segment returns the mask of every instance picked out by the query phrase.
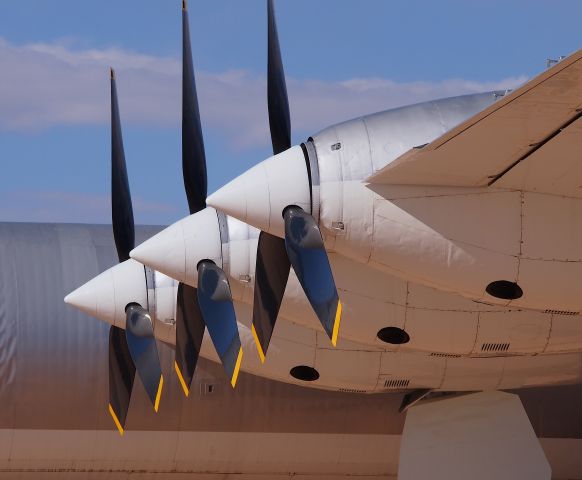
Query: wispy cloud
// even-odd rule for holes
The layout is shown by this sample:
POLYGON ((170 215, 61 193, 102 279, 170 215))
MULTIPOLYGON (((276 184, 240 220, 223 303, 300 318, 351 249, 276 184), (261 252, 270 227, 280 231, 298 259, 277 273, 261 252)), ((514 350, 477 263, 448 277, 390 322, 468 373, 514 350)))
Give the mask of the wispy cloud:
MULTIPOLYGON (((20 191, 4 192, 0 194, 0 221, 64 222, 79 223, 111 223, 111 203, 109 195, 87 194, 83 193, 49 190, 47 191, 20 191)), ((132 202, 136 223, 161 224, 167 223, 168 218, 176 218, 180 212, 176 206, 165 203, 150 202, 139 197, 133 197, 132 202)))
MULTIPOLYGON (((0 131, 45 129, 53 126, 73 124, 104 124, 109 122, 109 89, 107 68, 111 65, 117 69, 121 111, 124 124, 142 124, 154 126, 178 126, 180 122, 181 66, 177 58, 152 56, 114 48, 99 50, 76 50, 67 43, 16 45, 0 38, 0 63, 3 67, 0 79, 0 131)), ((512 88, 526 80, 525 75, 488 82, 454 79, 437 82, 421 82, 399 83, 380 78, 355 78, 340 82, 288 79, 288 84, 294 132, 312 133, 330 124, 368 113, 429 99, 495 89, 512 88)), ((205 127, 223 134, 234 148, 242 149, 266 144, 269 140, 266 104, 266 78, 247 71, 233 71, 214 73, 198 71, 197 76, 201 113, 205 127)))

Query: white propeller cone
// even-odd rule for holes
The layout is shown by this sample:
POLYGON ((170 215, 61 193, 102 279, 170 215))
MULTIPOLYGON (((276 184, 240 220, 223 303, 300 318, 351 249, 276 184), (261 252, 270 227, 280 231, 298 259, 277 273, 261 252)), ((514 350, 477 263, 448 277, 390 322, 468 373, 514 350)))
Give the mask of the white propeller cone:
POLYGON ((202 260, 211 260, 222 269, 222 249, 219 224, 216 210, 212 208, 207 208, 176 222, 138 246, 129 253, 132 258, 152 268, 186 284, 196 286, 198 282, 198 276, 197 265, 202 260))
POLYGON ((306 161, 303 151, 300 146, 295 146, 262 162, 253 167, 221 188, 207 199, 207 204, 257 228, 283 238, 284 232, 283 210, 290 205, 296 205, 311 213, 311 203, 309 179, 306 161))
POLYGON ((135 260, 130 259, 106 270, 69 294, 64 299, 65 303, 69 304, 90 315, 118 327, 125 328, 126 317, 125 308, 130 303, 137 303, 147 309, 147 287, 144 266, 135 260))

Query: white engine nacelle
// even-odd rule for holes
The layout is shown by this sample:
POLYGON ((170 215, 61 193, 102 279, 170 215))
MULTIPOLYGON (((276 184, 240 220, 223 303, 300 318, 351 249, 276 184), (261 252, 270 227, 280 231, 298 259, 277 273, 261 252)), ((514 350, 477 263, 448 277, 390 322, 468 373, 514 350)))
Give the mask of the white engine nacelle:
MULTIPOLYGON (((325 333, 292 323, 282 316, 274 333, 266 363, 261 365, 250 330, 252 309, 250 305, 237 301, 235 305, 242 346, 248 352, 242 365, 242 371, 285 382, 316 388, 367 393, 418 388, 424 388, 460 391, 569 383, 580 381, 582 357, 579 353, 571 354, 528 356, 502 356, 491 346, 484 354, 492 358, 461 358, 454 354, 434 354, 400 351, 385 351, 381 348, 340 339, 336 349, 328 348, 325 333)), ((67 302, 100 319, 123 328, 125 327, 125 308, 128 303, 138 303, 149 310, 154 324, 154 333, 157 338, 170 344, 175 342, 175 325, 177 282, 163 274, 147 269, 132 259, 110 268, 68 296, 67 302)), ((532 340, 545 334, 534 328, 524 329, 514 313, 500 312, 510 317, 501 319, 497 324, 513 325, 520 334, 529 332, 533 337, 516 345, 525 352, 548 345, 532 340)), ((209 336, 205 334, 201 352, 204 357, 219 361, 209 336)), ((496 330, 496 324, 491 324, 490 333, 496 330)), ((506 355, 509 348, 504 348, 501 353, 506 355)), ((532 322, 528 317, 523 317, 525 322, 532 322)), ((567 328, 563 332, 564 337, 568 336, 567 328)))
MULTIPOLYGON (((481 303, 404 280, 377 268, 372 268, 360 258, 349 258, 357 249, 349 249, 351 240, 340 234, 327 238, 337 242, 331 246, 344 255, 330 251, 329 258, 343 305, 343 318, 340 334, 341 338, 391 351, 415 351, 460 356, 482 356, 544 353, 547 348, 562 352, 579 351, 582 347, 582 322, 575 323, 561 312, 548 312, 524 311, 481 303), (386 328, 398 329, 405 332, 410 341, 399 344, 402 339, 380 334, 388 344, 378 338, 379 333, 386 328), (565 321, 569 325, 562 330, 565 321)), ((134 250, 139 259, 192 286, 197 286, 197 263, 206 258, 211 259, 224 269, 228 276, 234 300, 252 305, 254 301, 254 283, 258 230, 232 217, 218 214, 211 207, 172 225, 134 250)), ((320 326, 292 269, 281 309, 281 315, 309 329, 320 331, 320 326)), ((171 280, 154 281, 165 276, 157 272, 147 283, 158 286, 171 280)), ((373 235, 368 239, 362 234, 360 245, 373 242, 373 235)), ((157 298, 151 291, 147 296, 150 303, 157 298)), ((159 318, 157 305, 152 315, 159 318)), ((172 293, 164 297, 175 299, 172 293)))
POLYGON ((455 105, 452 99, 432 104, 423 104, 361 118, 330 127, 313 136, 309 165, 317 165, 317 184, 320 225, 326 237, 326 246, 351 258, 415 282, 463 295, 474 300, 574 315, 582 311, 582 216, 582 200, 538 193, 477 188, 365 185, 363 181, 409 149, 431 141, 443 132, 439 114, 447 119, 443 125, 449 130, 459 119, 458 112, 471 110, 465 105, 455 105))
POLYGON ((330 127, 315 135, 301 147, 293 147, 258 164, 220 189, 208 198, 208 204, 274 235, 283 236, 282 210, 289 205, 299 205, 318 219, 328 248, 356 260, 411 280, 446 291, 458 293, 474 300, 533 309, 577 313, 582 312, 582 225, 582 199, 537 193, 482 188, 364 185, 366 179, 412 148, 426 144, 494 101, 499 95, 484 94, 435 101, 367 116, 330 127))

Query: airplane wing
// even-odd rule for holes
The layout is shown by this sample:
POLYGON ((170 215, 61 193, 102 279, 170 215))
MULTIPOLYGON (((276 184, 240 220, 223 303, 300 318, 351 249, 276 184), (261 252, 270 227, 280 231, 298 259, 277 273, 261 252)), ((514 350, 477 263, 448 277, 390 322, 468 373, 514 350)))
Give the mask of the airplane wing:
POLYGON ((451 130, 429 144, 413 148, 366 180, 373 184, 394 184, 478 187, 493 185, 500 188, 519 189, 571 196, 582 197, 582 87, 582 49, 539 75, 489 107, 451 130))

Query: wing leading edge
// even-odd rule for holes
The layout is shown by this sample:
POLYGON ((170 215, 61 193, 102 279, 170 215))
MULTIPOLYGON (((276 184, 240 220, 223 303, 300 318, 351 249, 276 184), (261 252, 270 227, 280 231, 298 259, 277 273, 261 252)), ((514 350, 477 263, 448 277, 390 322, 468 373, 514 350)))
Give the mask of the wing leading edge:
POLYGON ((367 179, 371 184, 430 185, 474 187, 483 187, 492 185, 496 187, 522 189, 582 197, 582 164, 579 160, 582 144, 582 119, 582 51, 581 49, 474 116, 427 145, 412 149, 367 179))

